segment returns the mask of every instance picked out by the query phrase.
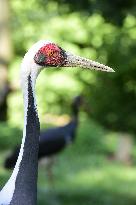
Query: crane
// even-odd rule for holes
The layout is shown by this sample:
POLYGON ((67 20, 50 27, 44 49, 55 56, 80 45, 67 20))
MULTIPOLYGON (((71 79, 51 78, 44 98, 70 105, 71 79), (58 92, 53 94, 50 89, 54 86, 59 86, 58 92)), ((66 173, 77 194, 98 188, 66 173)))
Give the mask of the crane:
MULTIPOLYGON (((72 111, 72 117, 70 121, 66 125, 62 126, 55 127, 40 131, 40 136, 39 147, 38 160, 39 160, 45 157, 49 157, 53 156, 61 151, 75 140, 78 123, 79 119, 78 118, 79 110, 82 104, 84 104, 84 100, 85 101, 82 95, 79 95, 75 97, 74 98, 71 105, 72 111)), ((4 164, 5 168, 10 169, 14 167, 17 160, 17 158, 19 154, 20 146, 16 146, 12 152, 6 159, 4 164)))
POLYGON ((74 55, 64 50, 57 45, 49 41, 41 40, 34 44, 28 51, 25 55, 22 62, 21 67, 21 85, 23 94, 24 104, 24 126, 22 142, 18 158, 14 169, 9 179, 5 185, 2 189, 0 193, 0 205, 37 205, 37 186, 38 164, 38 151, 39 147, 40 125, 37 109, 35 91, 35 87, 36 79, 38 75, 43 68, 52 67, 80 67, 85 68, 105 71, 110 72, 114 72, 112 68, 85 58, 74 55))

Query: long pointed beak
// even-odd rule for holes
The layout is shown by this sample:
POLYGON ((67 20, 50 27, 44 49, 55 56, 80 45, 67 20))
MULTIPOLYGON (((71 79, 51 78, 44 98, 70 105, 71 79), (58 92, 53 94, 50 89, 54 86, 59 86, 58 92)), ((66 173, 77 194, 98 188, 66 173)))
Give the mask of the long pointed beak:
POLYGON ((67 67, 80 67, 88 69, 92 69, 97 70, 108 72, 116 72, 113 69, 107 66, 91 60, 89 59, 84 58, 79 56, 74 55, 68 52, 66 52, 67 59, 66 60, 65 64, 62 66, 67 67))

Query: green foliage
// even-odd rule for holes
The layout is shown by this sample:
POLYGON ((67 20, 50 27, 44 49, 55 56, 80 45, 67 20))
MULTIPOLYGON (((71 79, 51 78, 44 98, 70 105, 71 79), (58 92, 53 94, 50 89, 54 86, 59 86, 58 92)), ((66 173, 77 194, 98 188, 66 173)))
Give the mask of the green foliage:
MULTIPOLYGON (((83 93, 90 106, 91 112, 90 119, 82 112, 80 118, 80 124, 75 143, 68 148, 60 155, 54 168, 55 180, 54 188, 52 192, 45 178, 45 170, 41 167, 39 174, 39 205, 43 204, 52 205, 78 205, 76 204, 87 205, 136 205, 136 200, 135 195, 136 189, 136 185, 135 167, 127 167, 107 160, 108 156, 115 152, 118 134, 114 132, 105 130, 104 126, 117 131, 136 132, 136 114, 135 110, 136 94, 136 60, 135 56, 136 50, 136 14, 135 10, 136 4, 134 0, 117 0, 113 1, 85 0, 76 1, 58 0, 23 0, 25 1, 11 0, 11 27, 14 50, 14 57, 11 63, 9 71, 9 80, 14 87, 19 88, 19 68, 22 57, 26 51, 32 44, 40 39, 48 39, 54 41, 64 48, 72 52, 92 59, 108 65, 115 69, 116 73, 103 73, 84 71, 78 68, 73 70, 69 69, 48 69, 39 76, 37 82, 37 101, 40 119, 42 126, 45 127, 43 116, 45 112, 57 114, 70 113, 70 105, 72 97, 78 94, 83 93)), ((11 173, 2 168, 8 150, 12 148, 16 143, 20 143, 20 138, 22 137, 23 117, 23 104, 21 91, 17 91, 10 94, 8 98, 8 122, 5 124, 0 124, 0 166, 0 184, 3 185, 11 173)), ((135 159, 136 147, 132 152, 135 159)))
POLYGON ((101 156, 89 155, 87 154, 83 156, 79 154, 77 155, 74 154, 70 157, 69 154, 63 153, 59 158, 56 163, 54 171, 55 177, 53 187, 48 187, 46 181, 46 186, 43 181, 45 177, 45 170, 41 167, 39 174, 39 180, 40 188, 38 196, 39 200, 39 205, 46 203, 48 205, 60 204, 65 205, 71 204, 76 205, 80 203, 82 205, 86 204, 91 205, 110 205, 108 204, 117 205, 115 204, 129 205, 127 204, 135 205, 136 201, 135 195, 136 185, 135 186, 136 178, 135 174, 136 168, 134 167, 128 167, 105 160, 105 158, 101 156))
POLYGON ((122 131, 131 132, 136 132, 136 126, 135 128, 136 120, 135 106, 136 96, 136 91, 135 87, 136 81, 135 71, 136 65, 135 56, 136 46, 135 41, 136 25, 134 16, 128 16, 124 22, 124 24, 121 30, 116 29, 112 31, 108 24, 107 29, 109 26, 109 31, 114 32, 114 36, 112 33, 106 37, 109 37, 103 41, 103 46, 105 49, 107 57, 107 63, 113 67, 115 67, 116 73, 112 75, 96 74, 96 78, 98 83, 94 85, 89 84, 87 91, 88 94, 90 89, 91 92, 90 102, 94 110, 93 109, 94 118, 98 120, 105 125, 111 129, 122 131), (110 41, 107 40, 110 39, 110 41))
MULTIPOLYGON (((130 1, 112 2, 112 6, 106 1, 103 5, 98 3, 97 1, 82 1, 81 0, 76 10, 77 1, 73 5, 71 1, 48 1, 38 0, 40 1, 31 0, 28 5, 26 0, 25 0, 23 5, 21 1, 14 0, 11 4, 13 13, 12 18, 13 41, 15 46, 15 57, 12 65, 17 65, 13 73, 13 66, 11 66, 12 75, 11 80, 14 81, 19 66, 16 62, 25 52, 32 43, 40 39, 49 39, 58 43, 63 47, 70 51, 98 61, 107 64, 115 69, 116 73, 112 74, 84 71, 84 73, 81 69, 67 70, 49 69, 39 77, 37 88, 38 92, 38 102, 40 115, 42 115, 45 111, 58 113, 67 112, 68 101, 72 99, 73 95, 79 94, 80 92, 84 93, 89 102, 92 109, 91 117, 92 117, 109 128, 117 131, 135 132, 136 130, 135 126, 136 122, 135 103, 136 99, 135 78, 136 80, 135 71, 136 63, 135 59, 136 43, 135 45, 136 35, 136 21, 135 14, 132 12, 136 4, 130 1), (116 9, 118 8, 117 12, 115 13, 118 23, 121 22, 120 27, 116 25, 114 17, 112 14, 116 9), (109 15, 106 11, 110 12, 109 7, 112 11, 109 15), (88 13, 79 12, 84 10, 88 13), (93 11, 90 16, 89 11, 93 11)), ((11 106, 15 100, 15 94, 9 102, 10 106, 9 113, 10 122, 17 124, 13 120, 12 114, 15 110, 11 106)), ((21 105, 19 102, 18 107, 21 111, 21 105)), ((16 122, 21 122, 18 117, 16 122)))
POLYGON ((20 144, 21 142, 22 132, 17 128, 13 127, 10 125, 6 123, 0 123, 0 150, 10 149, 14 147, 15 147, 16 144, 20 144))

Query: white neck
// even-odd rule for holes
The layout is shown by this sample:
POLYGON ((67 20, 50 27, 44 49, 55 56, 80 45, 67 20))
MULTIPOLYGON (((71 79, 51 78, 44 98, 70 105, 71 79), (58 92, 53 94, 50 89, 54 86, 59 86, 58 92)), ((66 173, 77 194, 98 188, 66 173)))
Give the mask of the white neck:
POLYGON ((28 51, 25 55, 22 62, 21 67, 21 84, 23 93, 24 103, 24 126, 22 142, 19 155, 14 169, 10 178, 3 188, 0 193, 0 205, 9 205, 12 199, 15 189, 15 185, 16 181, 23 155, 24 151, 24 146, 26 138, 26 124, 28 105, 28 76, 31 75, 32 84, 32 88, 34 100, 35 108, 36 108, 35 89, 35 82, 38 75, 42 68, 42 67, 35 64, 34 60, 34 56, 35 54, 43 44, 44 42, 45 44, 48 42, 44 41, 39 41, 39 42, 33 45, 28 51))
MULTIPOLYGON (((14 169, 11 176, 8 181, 3 188, 0 193, 0 205, 9 205, 12 199, 14 192, 15 188, 15 184, 16 180, 19 170, 21 161, 23 156, 25 140, 26 138, 26 122, 27 118, 28 102, 28 75, 24 80, 23 78, 22 91, 23 89, 24 106, 24 124, 23 135, 22 142, 19 155, 14 169)), ((33 98, 34 96, 35 108, 36 108, 35 88, 35 84, 36 78, 38 74, 38 72, 33 72, 32 70, 30 74, 31 76, 32 82, 33 98)))

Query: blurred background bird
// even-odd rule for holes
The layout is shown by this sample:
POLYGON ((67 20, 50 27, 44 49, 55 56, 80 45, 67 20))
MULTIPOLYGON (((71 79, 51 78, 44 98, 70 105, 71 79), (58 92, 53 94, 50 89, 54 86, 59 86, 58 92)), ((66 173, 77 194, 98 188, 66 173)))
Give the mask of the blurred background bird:
MULTIPOLYGON (((71 119, 67 124, 63 126, 59 126, 47 129, 41 130, 40 136, 39 149, 38 160, 41 161, 41 159, 46 158, 46 165, 49 181, 52 181, 53 177, 52 170, 52 164, 53 166, 55 160, 54 157, 69 145, 73 143, 75 140, 77 132, 79 121, 79 113, 82 105, 86 106, 87 104, 85 101, 84 97, 81 95, 74 97, 71 104, 71 110, 72 114, 71 115, 71 119)), ((20 147, 18 144, 12 151, 10 155, 9 154, 5 160, 4 165, 5 169, 10 169, 14 168, 17 158, 19 154, 20 147)), ((87 107, 84 108, 87 109, 87 107)))

